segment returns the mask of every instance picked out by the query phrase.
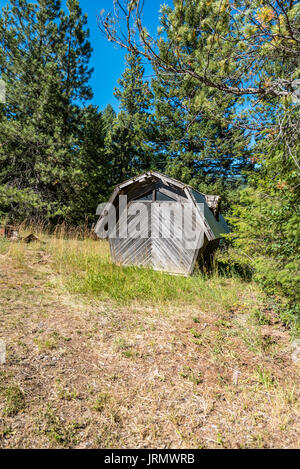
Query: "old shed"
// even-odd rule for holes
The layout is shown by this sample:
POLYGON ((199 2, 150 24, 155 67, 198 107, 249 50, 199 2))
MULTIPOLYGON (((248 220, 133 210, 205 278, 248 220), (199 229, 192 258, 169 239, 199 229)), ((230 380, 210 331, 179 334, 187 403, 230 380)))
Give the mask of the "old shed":
POLYGON ((107 205, 102 210, 95 230, 99 237, 108 236, 112 260, 115 263, 125 265, 135 265, 147 267, 176 274, 188 275, 192 274, 197 263, 201 265, 210 258, 217 247, 223 233, 228 233, 229 229, 219 209, 219 196, 205 195, 179 181, 157 172, 151 171, 119 184, 115 189, 107 205), (113 216, 107 217, 110 209, 113 216))

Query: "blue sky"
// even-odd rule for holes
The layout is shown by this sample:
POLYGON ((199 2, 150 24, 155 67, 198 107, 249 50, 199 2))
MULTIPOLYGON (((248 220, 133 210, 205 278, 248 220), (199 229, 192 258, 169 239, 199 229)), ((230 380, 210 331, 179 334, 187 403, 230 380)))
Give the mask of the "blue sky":
MULTIPOLYGON (((95 70, 91 82, 94 93, 94 98, 92 102, 97 105, 102 109, 110 102, 117 110, 118 103, 113 95, 113 91, 117 83, 118 79, 124 71, 124 56, 126 52, 115 46, 104 38, 97 27, 96 21, 96 17, 102 9, 111 10, 113 5, 113 0, 80 0, 82 11, 88 13, 88 22, 91 35, 90 40, 94 50, 91 63, 95 70)), ((150 31, 156 31, 158 23, 160 4, 165 3, 173 3, 162 0, 145 0, 144 21, 150 31)), ((150 73, 149 67, 146 67, 146 75, 150 73)))
MULTIPOLYGON (((102 9, 111 10, 113 5, 113 0, 80 0, 80 4, 83 12, 88 14, 88 26, 90 30, 90 41, 94 50, 90 64, 95 69, 91 80, 91 84, 94 93, 94 97, 91 103, 97 105, 102 109, 108 104, 112 104, 117 111, 118 106, 118 102, 113 95, 113 90, 117 85, 117 81, 124 70, 124 58, 125 52, 106 40, 99 31, 96 20, 97 16, 102 9)), ((150 31, 156 31, 158 23, 160 3, 172 4, 172 0, 146 0, 144 11, 144 22, 150 31)), ((10 2, 6 0, 0 0, 0 8, 10 2)), ((149 67, 146 67, 146 75, 150 73, 149 67)))

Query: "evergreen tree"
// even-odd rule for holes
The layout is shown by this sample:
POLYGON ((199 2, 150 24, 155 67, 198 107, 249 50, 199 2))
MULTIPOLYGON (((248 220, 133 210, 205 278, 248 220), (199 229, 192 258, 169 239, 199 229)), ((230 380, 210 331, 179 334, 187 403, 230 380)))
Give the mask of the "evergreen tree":
POLYGON ((290 108, 283 111, 284 115, 289 114, 289 122, 283 123, 278 121, 280 117, 280 111, 273 125, 265 128, 253 150, 253 159, 256 164, 256 170, 249 175, 249 184, 240 192, 238 201, 232 207, 229 220, 234 230, 232 234, 233 243, 235 250, 230 254, 241 262, 246 262, 254 268, 254 277, 268 294, 273 296, 280 305, 281 317, 286 322, 296 323, 300 331, 299 287, 300 277, 300 205, 299 172, 295 159, 300 153, 300 145, 298 135, 291 135, 290 153, 286 152, 285 142, 280 139, 280 130, 288 133, 290 127, 294 124, 299 126, 299 104, 289 102, 285 99, 284 107, 290 108))
POLYGON ((110 180, 111 184, 115 184, 136 174, 151 168, 153 164, 153 154, 150 143, 152 128, 152 122, 150 113, 152 96, 148 83, 143 80, 144 70, 141 64, 141 59, 137 56, 133 54, 126 55, 126 68, 119 82, 119 88, 115 88, 115 95, 120 103, 120 111, 114 120, 108 131, 105 143, 111 164, 111 175, 110 180))
POLYGON ((61 217, 71 217, 70 203, 78 187, 78 175, 80 171, 78 164, 78 127, 80 123, 80 110, 74 99, 85 99, 91 96, 88 80, 91 72, 87 65, 92 50, 87 39, 89 33, 85 29, 86 17, 82 15, 77 0, 67 1, 68 13, 62 11, 60 0, 40 0, 36 3, 30 3, 25 0, 12 0, 11 6, 4 7, 0 21, 0 42, 3 52, 0 57, 0 73, 7 86, 7 104, 3 107, 0 125, 0 160, 1 164, 0 177, 0 210, 11 218, 38 217, 50 217, 54 221, 61 217))
POLYGON ((81 125, 79 135, 78 169, 77 188, 74 198, 70 201, 72 217, 78 220, 94 221, 98 204, 104 201, 109 197, 111 190, 109 183, 110 169, 110 162, 108 158, 107 152, 105 152, 104 143, 107 130, 107 114, 99 112, 97 107, 91 105, 84 108, 81 112, 81 125))
MULTIPOLYGON (((111 41, 130 51, 141 55, 162 71, 195 79, 200 83, 228 94, 238 96, 251 96, 255 98, 254 105, 258 98, 271 103, 275 97, 291 96, 298 86, 295 82, 299 75, 285 67, 285 56, 293 60, 295 64, 299 64, 299 0, 235 0, 231 1, 209 0, 173 0, 174 8, 174 16, 168 17, 162 28, 163 34, 167 31, 172 40, 172 49, 175 49, 178 60, 174 62, 172 52, 163 57, 159 54, 162 36, 152 35, 145 26, 143 15, 144 2, 132 0, 115 0, 115 8, 113 12, 101 11, 98 23, 100 30, 111 41), (182 50, 181 41, 195 36, 202 37, 201 48, 191 57, 188 50, 182 50), (190 17, 197 16, 199 19, 194 28, 187 28, 183 22, 188 8, 190 17), (262 69, 271 68, 274 58, 280 58, 283 66, 281 70, 274 68, 271 73, 261 73, 262 69)), ((163 16, 168 9, 168 6, 163 3, 160 12, 163 16)))
MULTIPOLYGON (((169 73, 164 73, 156 67, 157 78, 153 80, 158 138, 157 148, 166 156, 166 165, 165 169, 169 174, 197 187, 200 191, 207 192, 216 191, 222 195, 227 187, 234 186, 243 181, 242 170, 251 166, 248 148, 249 141, 243 131, 234 127, 234 111, 239 99, 224 94, 217 90, 206 87, 193 77, 169 73)), ((160 45, 160 58, 164 60, 173 61, 174 65, 183 58, 188 63, 192 63, 196 57, 206 54, 208 45, 212 43, 213 38, 208 27, 205 35, 199 28, 199 24, 210 23, 215 19, 215 10, 208 7, 204 9, 195 8, 195 0, 187 0, 183 2, 176 2, 174 9, 164 7, 161 21, 164 34, 161 38, 160 45)), ((228 16, 225 10, 219 14, 219 21, 222 26, 220 33, 226 34, 229 27, 228 16)), ((211 47, 210 60, 218 66, 216 51, 211 47)))
POLYGON ((110 128, 112 127, 114 120, 116 117, 116 113, 111 105, 110 104, 106 106, 102 113, 103 120, 106 133, 107 133, 110 128))

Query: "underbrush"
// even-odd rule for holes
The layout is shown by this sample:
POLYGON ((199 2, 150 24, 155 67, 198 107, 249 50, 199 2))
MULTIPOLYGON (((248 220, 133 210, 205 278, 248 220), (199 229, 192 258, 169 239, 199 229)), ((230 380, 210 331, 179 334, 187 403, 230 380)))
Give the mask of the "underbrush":
POLYGON ((300 335, 300 312, 299 297, 300 293, 299 282, 299 262, 295 261, 289 268, 280 268, 274 261, 262 256, 254 259, 241 252, 236 248, 230 248, 219 252, 218 251, 215 261, 214 269, 221 275, 228 277, 238 277, 247 282, 255 282, 262 293, 265 306, 272 309, 284 324, 290 328, 294 336, 300 335))

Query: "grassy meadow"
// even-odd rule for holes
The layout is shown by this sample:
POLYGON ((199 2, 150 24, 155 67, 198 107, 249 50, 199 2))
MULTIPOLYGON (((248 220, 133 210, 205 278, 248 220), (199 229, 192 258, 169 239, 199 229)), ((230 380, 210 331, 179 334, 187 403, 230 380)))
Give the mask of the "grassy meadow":
MULTIPOLYGON (((40 241, 29 244, 0 239, 0 339, 6 343, 6 363, 0 366, 0 447, 5 448, 241 448, 299 448, 299 368, 291 359, 291 331, 284 326, 270 304, 266 303, 256 285, 237 276, 205 275, 198 273, 191 277, 174 276, 146 269, 116 266, 111 263, 107 242, 90 239, 83 233, 67 233, 61 228, 53 235, 34 230, 40 241)), ((32 229, 21 229, 21 235, 25 237, 32 229)))

